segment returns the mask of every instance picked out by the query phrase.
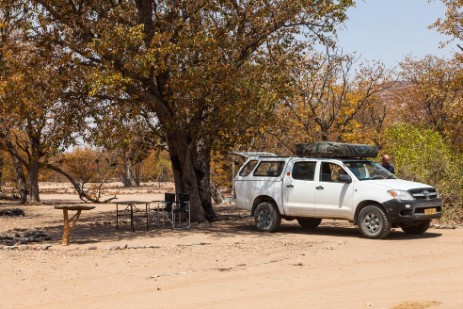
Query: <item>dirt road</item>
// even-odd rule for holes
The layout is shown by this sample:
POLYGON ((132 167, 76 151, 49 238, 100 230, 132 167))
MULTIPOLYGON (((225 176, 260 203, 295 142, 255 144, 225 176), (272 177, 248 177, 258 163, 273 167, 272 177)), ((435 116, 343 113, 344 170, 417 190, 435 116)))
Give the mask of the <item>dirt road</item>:
POLYGON ((50 206, 26 207, 27 218, 0 218, 0 234, 12 225, 25 228, 42 228, 52 236, 51 245, 46 251, 43 244, 21 246, 14 250, 3 248, 0 252, 1 265, 0 280, 0 308, 48 308, 326 308, 463 308, 463 229, 431 229, 422 236, 407 235, 397 229, 385 240, 370 240, 361 238, 358 229, 340 221, 325 221, 316 229, 311 231, 303 230, 295 222, 284 222, 279 233, 265 234, 256 231, 251 218, 241 218, 237 215, 222 215, 222 221, 212 224, 195 225, 189 230, 144 230, 143 223, 138 224, 133 234, 127 224, 119 230, 114 229, 114 206, 98 206, 95 211, 86 213, 72 233, 70 247, 60 245, 62 215, 50 206))

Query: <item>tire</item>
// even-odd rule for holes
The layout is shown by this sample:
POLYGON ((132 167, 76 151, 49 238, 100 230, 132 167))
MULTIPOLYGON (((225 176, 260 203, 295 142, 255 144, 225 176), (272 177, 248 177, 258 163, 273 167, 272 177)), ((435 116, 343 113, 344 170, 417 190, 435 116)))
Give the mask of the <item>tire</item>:
POLYGON ((322 221, 322 219, 320 218, 307 218, 303 217, 305 218, 297 218, 297 220, 300 226, 307 229, 312 229, 318 227, 322 221))
POLYGON ((273 203, 266 201, 259 203, 256 209, 254 214, 254 218, 255 224, 258 230, 264 232, 273 232, 277 230, 280 226, 281 222, 281 217, 278 211, 273 203))
POLYGON ((413 224, 407 225, 402 225, 401 228, 405 233, 410 234, 421 234, 425 233, 428 229, 430 225, 431 220, 428 220, 424 221, 420 221, 411 223, 413 224))
POLYGON ((377 206, 373 205, 370 205, 365 207, 360 211, 358 219, 358 223, 362 236, 372 239, 382 239, 386 238, 389 234, 391 229, 391 225, 386 214, 384 210, 377 206))

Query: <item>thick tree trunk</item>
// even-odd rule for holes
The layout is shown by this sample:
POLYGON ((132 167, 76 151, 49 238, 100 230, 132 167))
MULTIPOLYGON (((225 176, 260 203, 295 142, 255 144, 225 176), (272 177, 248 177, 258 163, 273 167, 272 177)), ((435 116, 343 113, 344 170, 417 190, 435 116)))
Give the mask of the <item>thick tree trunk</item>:
POLYGON ((180 129, 176 135, 169 135, 167 141, 174 175, 176 191, 178 193, 188 193, 190 197, 191 215, 192 221, 201 222, 205 219, 210 222, 218 221, 218 218, 212 206, 212 200, 210 190, 210 154, 211 148, 200 144, 200 142, 190 140, 181 135, 180 129), (184 141, 190 141, 188 144, 184 141))

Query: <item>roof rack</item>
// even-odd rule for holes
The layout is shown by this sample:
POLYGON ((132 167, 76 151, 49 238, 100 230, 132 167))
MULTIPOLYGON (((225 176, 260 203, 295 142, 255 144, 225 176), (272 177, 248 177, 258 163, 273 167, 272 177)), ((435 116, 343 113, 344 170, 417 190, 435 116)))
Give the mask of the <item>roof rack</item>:
POLYGON ((229 154, 236 155, 240 156, 244 158, 255 157, 277 157, 278 155, 268 152, 229 152, 229 154))

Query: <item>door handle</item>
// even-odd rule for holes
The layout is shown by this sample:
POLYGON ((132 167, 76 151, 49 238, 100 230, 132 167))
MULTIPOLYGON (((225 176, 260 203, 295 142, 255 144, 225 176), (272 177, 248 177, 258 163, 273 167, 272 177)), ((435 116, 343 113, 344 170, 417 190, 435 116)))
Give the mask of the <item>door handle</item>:
POLYGON ((295 186, 291 184, 290 184, 285 187, 289 188, 293 188, 295 186))
POLYGON ((317 186, 316 189, 318 190, 322 190, 325 188, 322 186, 317 186))

